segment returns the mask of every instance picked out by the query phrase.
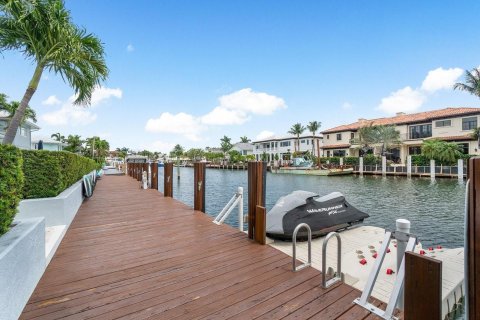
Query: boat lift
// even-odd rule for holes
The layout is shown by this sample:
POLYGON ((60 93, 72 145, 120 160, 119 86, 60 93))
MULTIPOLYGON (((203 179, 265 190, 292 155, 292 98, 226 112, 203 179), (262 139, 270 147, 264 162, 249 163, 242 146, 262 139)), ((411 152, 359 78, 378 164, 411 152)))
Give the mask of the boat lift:
POLYGON ((239 230, 243 232, 244 217, 243 210, 243 187, 238 187, 237 191, 213 221, 213 223, 218 225, 222 224, 225 220, 231 213, 238 204, 238 220, 239 230))

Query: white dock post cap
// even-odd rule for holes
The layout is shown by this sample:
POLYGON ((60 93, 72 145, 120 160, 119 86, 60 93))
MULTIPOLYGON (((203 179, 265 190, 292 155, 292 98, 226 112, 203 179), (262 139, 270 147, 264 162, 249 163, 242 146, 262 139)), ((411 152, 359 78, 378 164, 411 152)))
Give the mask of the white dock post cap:
POLYGON ((396 222, 396 228, 398 231, 409 232, 411 224, 409 220, 403 219, 397 219, 396 222))
POLYGON ((243 187, 238 187, 237 192, 239 194, 243 194, 243 187))

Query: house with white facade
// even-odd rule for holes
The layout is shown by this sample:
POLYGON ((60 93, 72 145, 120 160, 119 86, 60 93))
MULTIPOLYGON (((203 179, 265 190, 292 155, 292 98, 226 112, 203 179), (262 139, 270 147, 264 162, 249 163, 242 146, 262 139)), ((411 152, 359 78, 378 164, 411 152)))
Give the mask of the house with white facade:
POLYGON ((56 141, 52 139, 36 139, 32 141, 32 149, 36 150, 43 149, 41 150, 56 151, 62 151, 68 144, 58 141, 56 141))
MULTIPOLYGON (((13 144, 17 147, 21 149, 25 149, 29 150, 32 146, 32 132, 36 131, 40 129, 37 125, 29 121, 25 121, 24 123, 20 125, 17 131, 13 144)), ((8 124, 10 119, 6 117, 0 117, 0 141, 3 140, 8 124)))
POLYGON ((267 161, 275 160, 276 154, 280 160, 290 160, 292 155, 295 151, 295 149, 300 153, 312 152, 312 146, 314 146, 315 154, 317 154, 317 145, 321 148, 323 139, 321 135, 314 135, 316 136, 311 135, 302 135, 298 140, 299 143, 297 148, 294 148, 297 142, 297 137, 291 135, 285 136, 270 137, 270 138, 253 142, 253 154, 257 161, 262 160, 262 154, 266 154, 267 161))
POLYGON ((233 150, 238 151, 241 155, 245 156, 253 154, 254 145, 251 143, 246 143, 238 142, 233 145, 231 150, 233 150))
POLYGON ((472 131, 479 126, 480 108, 448 108, 411 114, 397 113, 395 117, 390 117, 374 119, 360 119, 356 122, 331 128, 322 132, 324 139, 323 138, 322 154, 327 157, 336 156, 361 156, 363 152, 360 144, 358 131, 361 127, 373 125, 393 125, 400 133, 400 138, 398 143, 394 144, 389 151, 389 157, 394 160, 404 163, 408 155, 413 155, 420 154, 423 141, 430 139, 437 139, 445 141, 457 143, 461 148, 465 154, 480 154, 478 142, 472 136, 472 131))

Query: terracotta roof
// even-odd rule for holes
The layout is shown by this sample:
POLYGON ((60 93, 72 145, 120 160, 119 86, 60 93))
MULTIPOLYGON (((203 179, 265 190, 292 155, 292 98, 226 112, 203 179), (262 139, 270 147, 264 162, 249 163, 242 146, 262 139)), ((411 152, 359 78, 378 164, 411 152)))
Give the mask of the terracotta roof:
POLYGON ((355 131, 364 126, 373 125, 396 125, 414 123, 428 122, 437 119, 449 118, 449 117, 473 114, 480 114, 480 108, 467 108, 464 107, 460 108, 448 108, 412 114, 402 114, 392 117, 367 120, 367 119, 358 121, 354 123, 335 127, 322 132, 324 134, 345 131, 355 131))
POLYGON ((476 140, 470 135, 462 135, 458 136, 452 136, 438 137, 434 137, 426 139, 424 140, 429 140, 436 139, 444 141, 459 141, 476 140))
POLYGON ((334 149, 345 148, 349 148, 350 146, 350 144, 338 144, 334 145, 322 146, 321 149, 334 149))

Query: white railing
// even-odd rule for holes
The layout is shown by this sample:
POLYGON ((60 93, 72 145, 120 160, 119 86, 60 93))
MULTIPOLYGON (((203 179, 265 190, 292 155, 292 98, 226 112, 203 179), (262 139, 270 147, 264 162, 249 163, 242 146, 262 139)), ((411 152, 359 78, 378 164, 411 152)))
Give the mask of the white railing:
POLYGON ((227 204, 217 216, 213 221, 215 223, 219 225, 223 223, 227 217, 228 217, 235 207, 236 206, 238 205, 238 218, 239 230, 243 232, 243 222, 244 224, 243 217, 243 189, 242 187, 238 187, 237 191, 227 204))

